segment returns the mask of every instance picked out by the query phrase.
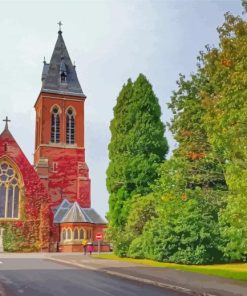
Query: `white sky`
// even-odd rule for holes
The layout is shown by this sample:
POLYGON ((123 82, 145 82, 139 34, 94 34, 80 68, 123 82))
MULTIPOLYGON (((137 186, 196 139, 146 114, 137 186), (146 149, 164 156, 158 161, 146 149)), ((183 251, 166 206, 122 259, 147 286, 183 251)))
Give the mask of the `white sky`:
MULTIPOLYGON (((57 37, 58 26, 57 22, 61 20, 63 24, 63 36, 72 61, 76 61, 78 75, 83 91, 87 95, 86 106, 86 156, 92 182, 92 205, 103 217, 108 209, 108 196, 105 184, 105 172, 108 165, 108 153, 107 146, 110 140, 109 123, 113 116, 112 110, 122 86, 130 76, 134 81, 140 72, 146 75, 153 87, 162 107, 164 122, 169 121, 170 114, 166 105, 172 92, 176 87, 176 82, 179 73, 188 74, 194 71, 198 53, 206 44, 217 45, 218 41, 216 27, 223 23, 225 12, 230 11, 235 14, 242 14, 241 0, 188 0, 136 1, 132 0, 98 1, 0 1, 0 119, 8 115, 11 120, 10 129, 22 149, 32 164, 33 163, 35 114, 33 106, 41 88, 41 77, 43 56, 49 62, 57 37)), ((172 150, 174 145, 171 135, 166 133, 172 150)), ((0 133, 5 124, 0 121, 0 133)))

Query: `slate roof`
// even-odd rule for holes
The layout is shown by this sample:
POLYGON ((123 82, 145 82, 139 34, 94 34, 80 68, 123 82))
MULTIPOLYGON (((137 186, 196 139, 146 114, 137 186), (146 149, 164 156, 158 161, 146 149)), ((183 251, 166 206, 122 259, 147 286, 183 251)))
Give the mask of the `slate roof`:
POLYGON ((80 207, 76 201, 72 206, 67 212, 65 216, 63 217, 62 222, 65 223, 72 223, 70 222, 77 223, 84 222, 89 222, 87 218, 84 215, 81 208, 80 207))
POLYGON ((72 204, 68 201, 66 200, 68 199, 64 199, 61 204, 55 211, 54 219, 54 223, 60 223, 68 211, 72 206, 72 204))
POLYGON ((80 97, 85 99, 86 97, 83 92, 78 79, 75 67, 72 63, 65 44, 61 30, 58 33, 58 38, 49 64, 44 61, 44 65, 42 75, 42 86, 41 91, 52 93, 63 94, 71 95, 80 97), (61 82, 61 76, 62 74, 66 76, 66 82, 61 82))
POLYGON ((107 224, 107 223, 94 209, 90 208, 81 208, 77 202, 71 203, 66 199, 64 199, 60 206, 57 209, 54 218, 54 223, 62 224, 63 223, 83 223, 102 224, 107 224))

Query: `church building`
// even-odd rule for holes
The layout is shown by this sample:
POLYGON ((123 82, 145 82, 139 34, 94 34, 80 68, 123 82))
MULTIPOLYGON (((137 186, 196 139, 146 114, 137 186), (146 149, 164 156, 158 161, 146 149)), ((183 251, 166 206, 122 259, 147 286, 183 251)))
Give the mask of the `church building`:
MULTIPOLYGON (((84 123, 84 105, 86 97, 81 88, 77 75, 75 67, 72 63, 63 38, 60 24, 57 41, 49 64, 44 61, 42 76, 42 83, 41 90, 35 103, 36 118, 35 137, 34 165, 31 165, 16 142, 10 131, 8 116, 5 120, 5 127, 0 136, 0 226, 2 235, 3 247, 6 251, 58 251, 65 252, 82 251, 82 239, 92 243, 97 250, 96 234, 103 234, 107 223, 91 206, 91 196, 89 170, 85 160, 84 123)), ((101 251, 108 251, 110 246, 106 243, 101 242, 101 251)))

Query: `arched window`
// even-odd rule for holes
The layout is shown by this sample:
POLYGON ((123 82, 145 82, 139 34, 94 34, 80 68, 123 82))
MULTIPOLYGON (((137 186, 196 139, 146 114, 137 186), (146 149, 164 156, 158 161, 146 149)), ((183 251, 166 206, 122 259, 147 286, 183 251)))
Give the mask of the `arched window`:
POLYGON ((87 232, 87 239, 91 239, 92 237, 92 233, 91 229, 88 229, 87 232))
POLYGON ((71 240, 71 229, 68 229, 67 232, 67 239, 70 240, 71 240))
POLYGON ((59 143, 60 141, 60 118, 59 111, 58 107, 54 107, 52 110, 51 123, 51 142, 54 143, 59 143))
POLYGON ((78 240, 79 236, 78 230, 79 229, 75 228, 74 233, 74 239, 77 240, 78 240))
POLYGON ((66 231, 65 228, 62 232, 62 240, 66 240, 66 231))
POLYGON ((12 166, 7 162, 6 161, 2 161, 1 163, 0 161, 0 218, 19 218, 19 209, 20 189, 20 181, 18 176, 16 172, 12 166))
POLYGON ((81 241, 84 237, 84 233, 83 229, 80 229, 80 233, 79 238, 81 241))
POLYGON ((72 108, 69 108, 66 113, 66 143, 69 144, 74 144, 75 142, 75 117, 74 112, 72 108))

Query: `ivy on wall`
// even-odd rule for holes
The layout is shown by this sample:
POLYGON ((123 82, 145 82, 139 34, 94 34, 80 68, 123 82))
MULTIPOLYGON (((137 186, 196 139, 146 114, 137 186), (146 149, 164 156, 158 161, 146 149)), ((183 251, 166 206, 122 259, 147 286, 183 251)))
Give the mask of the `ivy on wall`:
POLYGON ((52 236, 52 213, 50 209, 51 202, 47 191, 33 168, 8 130, 5 130, 0 136, 0 160, 3 159, 14 165, 19 171, 23 181, 23 188, 21 189, 20 204, 20 216, 18 220, 14 220, 8 219, 0 221, 0 227, 4 228, 3 242, 4 250, 13 252, 18 251, 28 252, 35 251, 48 250, 49 248, 50 237, 52 236))

